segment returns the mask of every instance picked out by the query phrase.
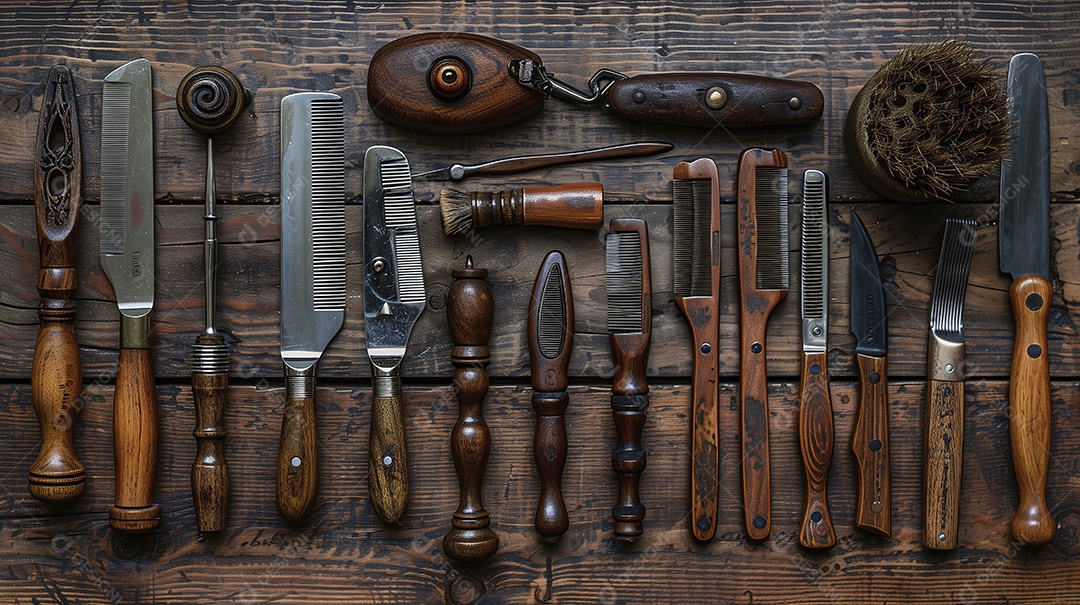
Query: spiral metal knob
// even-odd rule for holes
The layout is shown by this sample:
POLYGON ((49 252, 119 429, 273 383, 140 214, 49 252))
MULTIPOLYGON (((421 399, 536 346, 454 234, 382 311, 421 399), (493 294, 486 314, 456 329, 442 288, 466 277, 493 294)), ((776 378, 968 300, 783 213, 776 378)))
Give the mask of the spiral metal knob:
POLYGON ((177 90, 177 108, 178 112, 187 125, 198 132, 208 135, 220 132, 234 125, 251 101, 251 93, 245 89, 235 75, 223 68, 216 66, 205 66, 194 69, 183 78, 177 90))

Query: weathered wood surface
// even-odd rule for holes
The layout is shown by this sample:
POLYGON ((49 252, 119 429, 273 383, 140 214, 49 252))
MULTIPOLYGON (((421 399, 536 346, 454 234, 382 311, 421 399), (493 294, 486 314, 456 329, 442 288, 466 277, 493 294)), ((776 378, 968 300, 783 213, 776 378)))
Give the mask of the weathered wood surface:
POLYGON ((689 539, 689 388, 654 384, 644 436, 650 462, 641 482, 646 534, 631 546, 613 541, 610 509, 616 498, 616 480, 609 461, 615 437, 606 388, 571 386, 567 419, 570 449, 563 487, 572 525, 559 545, 542 546, 530 517, 540 490, 530 446, 533 418, 528 388, 494 386, 485 407, 493 446, 482 495, 503 544, 489 564, 467 566, 449 561, 441 551, 441 537, 449 528, 457 486, 450 454, 450 428, 458 413, 450 386, 405 389, 414 492, 400 529, 386 530, 371 510, 366 487, 366 445, 371 399, 369 388, 320 388, 319 395, 321 488, 315 512, 304 529, 287 529, 274 505, 274 465, 284 394, 280 380, 267 388, 232 387, 226 421, 234 498, 223 534, 198 543, 189 486, 194 408, 187 386, 159 386, 162 415, 157 497, 163 505, 162 530, 148 537, 114 536, 106 523, 113 488, 108 388, 90 386, 78 429, 77 451, 87 465, 87 492, 81 501, 65 506, 46 506, 28 497, 23 480, 37 438, 28 386, 0 386, 2 488, 0 499, 0 602, 42 601, 104 603, 110 586, 127 602, 187 603, 204 601, 433 604, 444 600, 448 581, 461 572, 482 582, 488 593, 479 603, 663 603, 948 602, 1073 603, 1080 574, 1080 492, 1075 491, 1080 433, 1076 429, 1078 382, 1057 382, 1053 390, 1055 430, 1048 502, 1062 526, 1052 546, 1021 553, 1009 543, 1008 528, 1016 503, 1007 433, 1005 384, 997 380, 969 382, 959 549, 949 554, 922 549, 922 419, 925 383, 897 381, 890 384, 895 539, 879 539, 854 528, 855 469, 848 448, 857 397, 854 383, 832 383, 837 443, 828 498, 839 541, 831 551, 805 551, 796 544, 805 491, 797 441, 797 391, 792 384, 773 384, 770 394, 774 509, 772 538, 758 546, 746 542, 739 503, 736 383, 721 385, 721 493, 717 537, 704 546, 689 539))
MULTIPOLYGON (((88 167, 99 163, 100 79, 123 62, 143 55, 154 67, 157 196, 173 199, 201 199, 203 186, 201 164, 190 162, 203 151, 202 138, 184 125, 175 109, 175 88, 191 67, 215 63, 233 71, 254 94, 253 117, 241 119, 233 130, 216 138, 220 195, 227 198, 275 197, 278 191, 278 106, 283 95, 302 90, 327 90, 343 96, 347 117, 347 192, 359 195, 364 150, 370 144, 394 144, 413 155, 417 169, 433 168, 466 159, 483 160, 514 154, 567 150, 638 140, 668 140, 677 146, 667 157, 564 168, 523 175, 500 185, 599 180, 620 200, 668 200, 670 169, 683 158, 715 154, 729 191, 739 150, 752 146, 780 146, 790 154, 792 168, 815 167, 830 173, 835 197, 874 199, 848 167, 841 129, 853 97, 880 64, 910 44, 953 37, 969 42, 1004 75, 1012 53, 1034 51, 1044 59, 1051 92, 1052 190, 1073 199, 1080 184, 1077 149, 1080 144, 1080 84, 1075 71, 1080 49, 1075 42, 1076 5, 1067 1, 1019 5, 1007 3, 830 3, 814 2, 694 3, 692 10, 680 3, 632 2, 536 6, 527 2, 456 3, 442 2, 317 2, 264 5, 218 1, 173 2, 25 3, 4 8, 0 18, 0 148, 12 151, 0 166, 0 199, 29 199, 33 135, 42 84, 51 64, 66 60, 74 73, 83 121, 83 146, 88 167), (595 71, 604 67, 631 74, 665 71, 740 71, 812 81, 824 92, 826 107, 821 121, 806 130, 782 132, 711 132, 632 123, 617 119, 600 107, 580 107, 550 98, 539 116, 494 133, 470 137, 420 135, 384 125, 368 108, 365 89, 368 59, 380 46, 403 35, 422 31, 465 31, 498 37, 537 52, 552 73, 581 88, 595 71)), ((98 200, 98 171, 86 170, 84 196, 98 200)), ((421 184, 418 194, 433 199, 439 185, 421 184)))

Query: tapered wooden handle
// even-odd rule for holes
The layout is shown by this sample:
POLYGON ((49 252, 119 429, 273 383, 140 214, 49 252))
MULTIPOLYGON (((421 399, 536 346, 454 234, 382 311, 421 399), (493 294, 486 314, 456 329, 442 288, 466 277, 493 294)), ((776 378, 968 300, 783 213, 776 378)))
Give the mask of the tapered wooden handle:
POLYGON ((719 309, 711 297, 677 297, 676 302, 690 323, 694 344, 691 394, 692 398, 692 426, 691 522, 694 536, 699 541, 710 541, 715 533, 718 501, 719 475, 719 457, 717 391, 719 309))
POLYGON ((769 315, 787 292, 776 290, 753 291, 743 292, 742 316, 740 333, 741 353, 740 393, 741 448, 744 525, 750 539, 761 540, 767 538, 771 528, 771 485, 769 447, 769 426, 766 335, 769 315))
POLYGON ((855 522, 858 527, 885 536, 891 536, 891 486, 889 456, 889 413, 887 397, 886 359, 857 354, 857 363, 860 380, 860 398, 851 440, 851 448, 856 462, 858 483, 855 522))
POLYGON ((925 514, 923 544, 928 548, 938 550, 953 550, 957 545, 962 466, 964 419, 964 381, 946 381, 930 379, 927 388, 925 439, 925 514))
POLYGON ((318 487, 317 422, 315 408, 315 366, 299 371, 286 366, 286 400, 279 445, 276 490, 277 507, 283 519, 289 524, 299 524, 310 514, 315 505, 318 487))
POLYGON ((812 123, 822 115, 824 104, 823 93, 812 83, 753 75, 730 73, 701 73, 685 72, 639 75, 617 82, 609 90, 608 104, 615 115, 627 119, 701 128, 714 128, 720 125, 727 128, 765 127, 812 123))
POLYGON ((534 392, 532 402, 537 416, 534 439, 534 454, 541 482, 541 491, 535 517, 535 529, 541 535, 544 542, 558 542, 569 526, 569 520, 562 493, 562 476, 566 461, 568 442, 564 416, 570 397, 564 392, 534 392))
POLYGON ((826 364, 826 353, 804 353, 801 377, 799 420, 799 440, 807 487, 806 501, 803 521, 799 536, 800 544, 807 548, 826 548, 835 545, 835 535, 827 502, 826 487, 833 454, 834 440, 833 416, 826 364))
POLYGON ((1012 283, 1010 294, 1015 324, 1015 336, 1009 396, 1010 439, 1014 467, 1020 494, 1019 508, 1011 523, 1010 529, 1013 539, 1028 545, 1042 545, 1050 542, 1055 537, 1056 525, 1046 504, 1046 490, 1051 444, 1051 411, 1049 369, 1047 343, 1047 327, 1052 297, 1051 284, 1041 276, 1027 275, 1012 283))
POLYGON ((399 524, 407 506, 409 494, 408 463, 401 393, 400 376, 375 376, 375 381, 386 381, 388 385, 385 391, 376 386, 376 393, 373 399, 372 419, 369 444, 369 493, 374 510, 383 522, 390 524, 399 524))
MULTIPOLYGON (((224 440, 226 433, 223 422, 225 405, 227 400, 228 372, 206 373, 197 371, 192 373, 192 387, 197 423, 193 432, 197 445, 196 458, 192 467, 191 484, 198 530, 203 533, 224 530, 227 503, 230 484, 224 456, 224 440)), ((226 345, 220 334, 205 334, 198 338, 197 345, 224 349, 226 345)))
POLYGON ((110 511, 110 524, 114 530, 133 533, 149 531, 157 528, 160 522, 160 505, 153 502, 153 487, 156 463, 158 419, 154 378, 150 348, 121 348, 114 397, 113 422, 115 468, 115 504, 110 511))

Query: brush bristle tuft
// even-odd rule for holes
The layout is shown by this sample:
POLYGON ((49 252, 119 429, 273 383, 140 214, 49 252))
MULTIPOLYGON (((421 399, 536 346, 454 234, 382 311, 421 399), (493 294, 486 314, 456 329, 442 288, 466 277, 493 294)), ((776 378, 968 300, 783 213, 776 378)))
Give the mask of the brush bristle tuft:
POLYGON ((451 189, 442 190, 440 203, 444 234, 453 235, 467 231, 472 228, 472 206, 470 193, 451 189))

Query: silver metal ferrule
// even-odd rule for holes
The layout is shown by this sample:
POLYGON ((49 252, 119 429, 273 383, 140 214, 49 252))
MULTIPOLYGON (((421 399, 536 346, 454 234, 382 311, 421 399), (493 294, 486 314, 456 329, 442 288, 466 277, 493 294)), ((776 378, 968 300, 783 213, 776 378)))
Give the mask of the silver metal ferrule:
POLYGON ((965 358, 965 346, 963 341, 955 342, 945 339, 931 332, 928 349, 928 375, 933 380, 954 382, 966 380, 965 358))
POLYGON ((804 318, 802 322, 803 352, 808 353, 822 353, 826 351, 827 345, 827 327, 825 319, 808 319, 804 318))
POLYGON ((204 221, 205 225, 204 250, 205 312, 205 333, 211 335, 216 333, 216 278, 218 261, 217 256, 216 221, 216 194, 212 138, 207 138, 207 159, 204 221))
POLYGON ((228 374, 229 347, 225 343, 215 344, 206 344, 194 343, 191 348, 190 357, 193 372, 205 374, 228 374))
POLYGON ((314 399, 315 395, 315 364, 304 370, 297 370, 285 365, 286 391, 286 397, 289 399, 314 399))
POLYGON ((385 369, 373 364, 373 396, 376 398, 400 398, 401 390, 401 380, 399 372, 399 365, 395 364, 392 368, 385 369))

